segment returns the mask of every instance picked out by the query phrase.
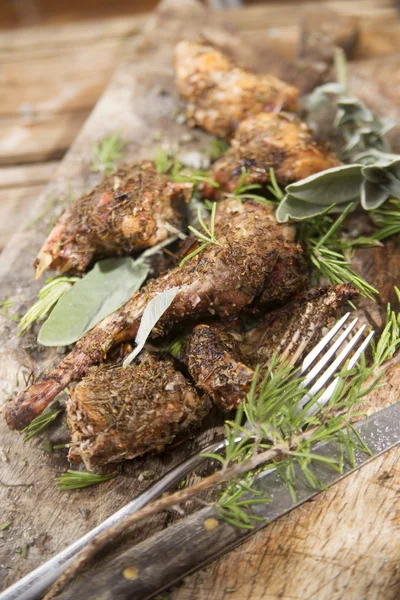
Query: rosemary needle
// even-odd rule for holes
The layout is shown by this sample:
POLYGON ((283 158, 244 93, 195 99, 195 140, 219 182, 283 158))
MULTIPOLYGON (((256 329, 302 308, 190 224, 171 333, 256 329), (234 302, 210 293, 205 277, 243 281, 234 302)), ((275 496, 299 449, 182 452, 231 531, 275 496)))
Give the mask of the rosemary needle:
POLYGON ((23 442, 25 443, 48 427, 58 416, 63 410, 57 410, 44 413, 33 419, 31 423, 20 432, 24 434, 27 434, 24 438, 23 442))
POLYGON ((83 471, 68 470, 55 480, 57 488, 64 491, 69 490, 79 489, 99 484, 112 479, 118 474, 114 473, 107 475, 100 475, 83 471))

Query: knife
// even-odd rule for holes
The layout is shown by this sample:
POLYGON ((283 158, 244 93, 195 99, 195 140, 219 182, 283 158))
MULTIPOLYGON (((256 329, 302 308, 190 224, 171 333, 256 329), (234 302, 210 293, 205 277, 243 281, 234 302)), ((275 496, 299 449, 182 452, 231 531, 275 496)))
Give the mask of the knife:
MULTIPOLYGON (((265 519, 251 530, 243 530, 230 525, 221 519, 213 508, 205 508, 171 526, 121 554, 93 574, 87 573, 58 596, 56 600, 86 600, 90 598, 100 598, 104 600, 148 600, 188 575, 200 569, 237 546, 263 527, 317 495, 321 490, 311 489, 304 478, 300 468, 296 465, 296 502, 292 501, 287 485, 276 470, 261 475, 253 486, 272 497, 272 503, 253 506, 253 512, 265 519)), ((371 455, 355 450, 354 463, 345 458, 341 474, 320 461, 314 461, 310 466, 311 471, 327 488, 400 443, 400 402, 379 411, 354 426, 370 451, 371 455)), ((334 441, 317 445, 312 451, 338 460, 340 455, 339 445, 334 441)))

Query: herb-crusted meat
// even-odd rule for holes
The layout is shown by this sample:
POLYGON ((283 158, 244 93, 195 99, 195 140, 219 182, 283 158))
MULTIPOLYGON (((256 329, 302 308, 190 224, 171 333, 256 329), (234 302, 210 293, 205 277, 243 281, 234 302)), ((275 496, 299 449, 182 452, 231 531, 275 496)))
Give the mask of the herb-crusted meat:
MULTIPOLYGON (((175 323, 210 314, 223 317, 238 313, 268 288, 270 278, 281 254, 291 253, 301 258, 302 248, 293 241, 294 233, 291 227, 277 224, 272 209, 258 203, 237 201, 235 210, 230 202, 229 218, 220 220, 216 231, 218 243, 212 244, 184 264, 151 281, 119 310, 107 317, 84 336, 54 370, 45 377, 25 390, 16 400, 6 406, 5 417, 10 427, 20 429, 27 425, 34 417, 41 413, 50 401, 72 381, 81 379, 91 366, 101 362, 111 347, 121 342, 134 339, 144 310, 151 299, 171 288, 179 287, 179 291, 152 333, 161 335, 175 323)), ((279 279, 283 296, 285 294, 285 280, 283 276, 279 279)), ((224 202, 220 202, 221 209, 224 214, 224 202)))
POLYGON ((158 174, 153 163, 149 160, 130 165, 124 165, 88 193, 73 203, 59 219, 44 244, 34 263, 37 279, 45 269, 54 269, 61 273, 66 271, 83 272, 94 260, 104 257, 119 256, 136 252, 159 243, 168 237, 168 224, 178 228, 181 223, 178 208, 179 203, 189 199, 192 186, 186 183, 172 183, 163 175, 158 174))
MULTIPOLYGON (((282 186, 300 180, 318 172, 341 164, 334 154, 313 140, 312 133, 306 124, 293 114, 285 113, 276 114, 264 112, 249 118, 240 123, 231 142, 231 146, 213 166, 211 173, 212 178, 218 182, 225 191, 232 192, 238 185, 245 169, 247 184, 264 184, 270 182, 270 169, 273 168, 277 180, 282 186)), ((213 189, 206 188, 205 195, 210 198, 213 194, 213 189)))
POLYGON ((261 372, 267 367, 274 353, 296 365, 304 356, 322 337, 323 330, 338 314, 345 301, 359 294, 350 284, 312 289, 298 296, 285 306, 270 313, 247 333, 241 335, 222 332, 215 326, 197 325, 188 337, 183 358, 196 385, 205 391, 222 410, 230 410, 236 407, 249 390, 256 366, 261 365, 261 372))
POLYGON ((141 355, 139 362, 124 368, 116 365, 96 367, 72 390, 70 398, 67 402, 67 423, 72 436, 69 454, 70 461, 83 460, 89 470, 101 465, 133 458, 150 451, 160 451, 180 433, 195 425, 199 425, 212 406, 209 398, 203 394, 199 395, 194 387, 180 372, 175 369, 170 359, 162 359, 155 354, 146 351, 141 355))
POLYGON ((175 55, 176 82, 179 93, 187 102, 187 115, 190 125, 198 125, 219 137, 229 139, 240 122, 249 116, 262 112, 277 112, 281 110, 296 110, 299 90, 271 75, 257 75, 246 71, 236 66, 222 53, 209 46, 183 40, 176 46, 175 55))

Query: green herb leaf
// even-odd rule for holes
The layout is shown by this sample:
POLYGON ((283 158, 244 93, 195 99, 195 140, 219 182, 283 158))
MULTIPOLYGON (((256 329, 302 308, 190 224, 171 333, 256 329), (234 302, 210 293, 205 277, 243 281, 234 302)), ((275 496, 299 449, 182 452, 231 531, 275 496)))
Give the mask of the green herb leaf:
POLYGON ((129 257, 122 258, 106 259, 98 262, 90 272, 76 283, 59 301, 42 327, 38 337, 39 343, 48 346, 64 346, 75 342, 105 317, 121 307, 143 283, 147 276, 149 268, 142 259, 135 261, 129 257))
MULTIPOLYGON (((307 220, 319 215, 326 213, 327 211, 326 207, 322 207, 319 205, 306 202, 287 194, 280 203, 276 211, 276 215, 277 221, 281 223, 286 222, 290 219, 297 221, 307 220)), ((339 205, 331 204, 333 205, 328 206, 328 212, 340 212, 346 208, 347 204, 339 205)))
POLYGON ((375 240, 382 240, 400 233, 400 200, 390 200, 381 208, 370 212, 369 214, 372 221, 378 228, 372 237, 375 240))
POLYGON ((180 289, 175 287, 160 294, 151 300, 146 307, 143 313, 137 335, 135 339, 136 347, 125 359, 123 363, 124 367, 128 366, 140 352, 144 346, 152 330, 162 316, 172 303, 180 289))
POLYGON ((115 473, 108 475, 102 475, 81 471, 68 470, 55 480, 57 488, 62 491, 79 489, 99 484, 112 479, 116 477, 117 473, 115 473))
POLYGON ((362 173, 365 179, 362 186, 361 201, 362 206, 366 210, 376 209, 390 197, 400 199, 400 157, 384 165, 376 165, 366 166, 362 168, 362 173))
POLYGON ((302 103, 304 108, 308 111, 315 111, 328 106, 332 105, 332 98, 339 96, 346 92, 346 88, 342 84, 333 82, 321 85, 314 89, 309 95, 305 96, 302 103))
POLYGON ((9 521, 8 521, 4 522, 4 523, 0 525, 0 531, 8 529, 11 525, 11 522, 9 521))
POLYGON ((211 206, 210 224, 208 228, 203 218, 201 206, 198 206, 197 215, 197 219, 204 232, 201 232, 192 226, 187 227, 197 238, 202 244, 192 252, 185 256, 179 265, 182 266, 189 260, 201 252, 212 243, 218 245, 219 243, 215 235, 215 224, 217 204, 215 201, 211 206))
POLYGON ((24 443, 28 441, 33 437, 37 435, 45 429, 52 423, 53 423, 58 416, 63 410, 57 410, 55 411, 49 411, 44 413, 33 419, 31 423, 21 431, 22 434, 26 434, 23 441, 24 443))
POLYGON ((38 293, 39 298, 31 307, 22 318, 18 326, 19 331, 18 335, 20 335, 30 326, 36 321, 42 320, 53 308, 64 294, 69 291, 74 284, 79 281, 79 277, 70 277, 60 276, 58 277, 48 279, 43 287, 38 293))
POLYGON ((115 132, 103 137, 103 139, 93 144, 92 155, 92 159, 91 172, 101 172, 108 174, 112 172, 117 165, 117 163, 124 155, 123 151, 127 143, 123 141, 120 136, 120 132, 115 132))
POLYGON ((224 141, 220 139, 214 138, 209 144, 206 150, 206 154, 211 161, 213 161, 219 158, 229 148, 229 144, 224 141))
POLYGON ((353 165, 344 165, 325 170, 310 176, 298 182, 291 184, 286 187, 286 192, 294 197, 309 203, 327 207, 334 203, 339 205, 344 203, 353 201, 359 198, 362 179, 361 165, 353 165))

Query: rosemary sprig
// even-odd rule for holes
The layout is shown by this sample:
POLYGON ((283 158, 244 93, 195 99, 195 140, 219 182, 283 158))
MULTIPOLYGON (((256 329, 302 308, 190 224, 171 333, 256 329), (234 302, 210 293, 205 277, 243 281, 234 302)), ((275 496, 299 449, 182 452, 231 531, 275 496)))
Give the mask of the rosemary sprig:
POLYGON ((62 411, 63 410, 57 410, 55 411, 51 411, 44 413, 33 419, 31 423, 21 431, 22 434, 26 434, 23 441, 25 443, 48 427, 52 423, 53 423, 62 411))
POLYGON ((0 314, 5 318, 12 321, 19 321, 19 316, 16 314, 10 314, 9 310, 14 304, 13 300, 8 299, 4 299, 6 300, 0 301, 0 314))
POLYGON ((194 192, 199 182, 207 183, 215 188, 219 188, 219 184, 205 173, 202 171, 188 171, 180 161, 175 153, 173 154, 163 149, 159 148, 156 153, 154 161, 158 173, 167 175, 170 180, 178 182, 185 182, 192 183, 194 187, 194 192))
POLYGON ((124 155, 123 151, 127 144, 120 138, 120 132, 115 132, 105 136, 99 141, 93 144, 92 152, 91 171, 94 172, 101 172, 107 174, 111 173, 115 168, 117 163, 124 155))
POLYGON ((209 226, 207 226, 202 216, 200 207, 199 206, 197 216, 200 224, 204 232, 204 233, 193 227, 189 226, 188 228, 196 237, 200 242, 202 242, 200 246, 192 252, 183 258, 180 264, 181 267, 189 260, 201 252, 207 247, 212 244, 220 245, 215 235, 215 223, 217 203, 214 202, 212 206, 210 217, 210 222, 209 226))
POLYGON ((55 480, 57 488, 62 491, 79 489, 99 484, 112 479, 116 477, 117 472, 107 475, 101 475, 83 471, 68 470, 55 480))
POLYGON ((169 155, 171 154, 162 148, 158 148, 155 155, 154 162, 156 169, 159 174, 165 174, 171 170, 178 172, 182 166, 175 155, 169 155))
MULTIPOLYGON (((373 350, 373 360, 375 370, 382 366, 385 362, 389 361, 400 348, 400 313, 394 312, 388 302, 386 309, 386 313, 385 326, 378 341, 372 344, 373 350)), ((399 305, 400 303, 400 290, 395 286, 394 288, 399 305)))
POLYGON ((344 239, 341 227, 347 216, 353 207, 350 203, 335 221, 329 214, 331 206, 321 215, 297 225, 298 237, 307 249, 312 273, 319 283, 321 276, 326 278, 330 283, 339 284, 349 282, 359 289, 361 294, 365 297, 372 299, 379 292, 352 269, 351 262, 346 256, 347 251, 358 246, 376 245, 376 240, 363 237, 351 241, 344 239))
POLYGON ((384 204, 381 208, 370 211, 369 215, 372 221, 378 228, 372 235, 371 237, 376 240, 383 240, 398 234, 400 233, 400 200, 395 199, 391 199, 384 204))
POLYGON ((218 138, 214 138, 209 144, 206 150, 206 154, 211 161, 217 160, 219 158, 224 154, 229 147, 228 143, 218 138))
MULTIPOLYGON (((245 200, 253 200, 258 202, 261 204, 270 206, 275 204, 274 200, 269 200, 260 194, 253 193, 254 190, 262 189, 262 184, 247 184, 248 174, 244 166, 241 170, 242 171, 240 179, 236 187, 232 193, 225 194, 226 197, 234 198, 240 201, 245 200)), ((273 181, 271 180, 272 186, 267 187, 272 193, 275 198, 276 196, 276 192, 273 181)), ((279 195, 281 191, 277 185, 274 173, 273 176, 279 195)), ((270 169, 270 173, 274 171, 270 169)))
POLYGON ((41 320, 50 313, 53 308, 58 301, 79 279, 78 277, 73 277, 59 276, 46 280, 45 284, 38 293, 38 300, 35 302, 21 319, 18 326, 19 331, 17 335, 20 335, 35 322, 41 320))
POLYGON ((269 172, 270 177, 271 185, 268 185, 267 188, 270 192, 276 199, 279 203, 282 200, 285 194, 281 188, 279 186, 277 182, 275 172, 273 168, 274 167, 270 167, 269 172))
POLYGON ((269 496, 256 495, 252 500, 246 496, 246 492, 253 489, 253 477, 263 470, 278 467, 284 474, 284 479, 290 483, 289 487, 295 499, 294 462, 296 460, 312 486, 320 485, 309 468, 310 463, 316 460, 328 463, 339 471, 342 466, 342 457, 337 464, 311 450, 315 443, 337 439, 342 454, 345 449, 351 458, 354 454, 354 449, 359 448, 364 452, 369 452, 360 438, 347 435, 352 429, 350 422, 354 406, 379 385, 379 377, 373 379, 371 383, 367 383, 376 368, 376 360, 368 367, 363 357, 351 374, 344 372, 340 374, 340 382, 330 403, 310 417, 298 409, 297 397, 305 390, 301 388, 302 378, 287 380, 289 367, 284 368, 280 360, 275 357, 272 365, 265 375, 263 391, 258 386, 260 372, 233 424, 226 423, 228 438, 225 457, 215 456, 217 460, 223 463, 221 469, 192 485, 166 495, 118 521, 113 528, 98 535, 66 571, 49 593, 59 593, 84 564, 127 529, 144 519, 175 506, 183 504, 203 491, 219 486, 222 490, 217 509, 220 515, 236 526, 248 528, 253 526, 255 516, 248 512, 253 503, 270 502, 269 496), (255 423, 255 430, 263 428, 268 431, 271 442, 265 442, 251 431, 247 432, 249 443, 237 448, 242 441, 235 433, 239 430, 243 432, 240 421, 245 410, 248 418, 257 414, 260 399, 264 407, 261 411, 261 415, 269 414, 267 419, 255 423), (285 394, 285 401, 278 403, 275 398, 294 381, 292 404, 290 392, 285 394))
POLYGON ((170 354, 175 358, 179 358, 181 356, 183 349, 185 345, 186 336, 182 334, 173 339, 164 349, 164 350, 170 354))

